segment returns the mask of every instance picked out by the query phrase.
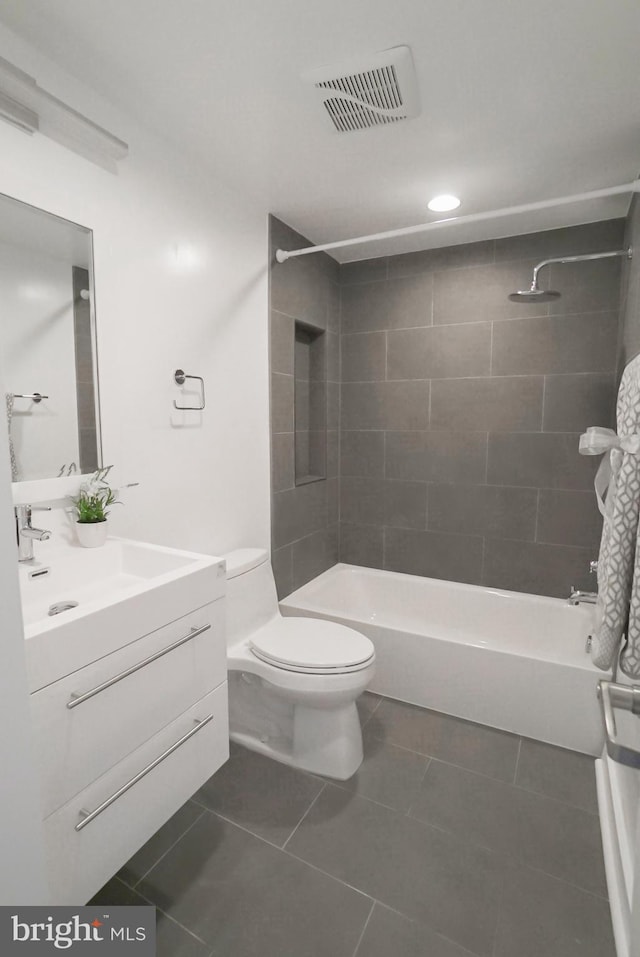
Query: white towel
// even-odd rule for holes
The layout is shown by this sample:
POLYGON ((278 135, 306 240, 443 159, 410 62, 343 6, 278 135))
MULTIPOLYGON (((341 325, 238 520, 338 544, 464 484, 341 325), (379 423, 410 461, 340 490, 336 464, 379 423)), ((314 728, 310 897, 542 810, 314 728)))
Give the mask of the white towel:
POLYGON ((596 607, 596 624, 591 647, 592 658, 597 667, 608 671, 613 665, 623 637, 626 631, 626 642, 620 661, 622 670, 631 677, 640 678, 640 554, 638 550, 638 523, 640 515, 640 384, 640 355, 628 364, 623 374, 617 399, 617 435, 609 430, 593 429, 581 437, 580 450, 582 454, 600 454, 607 449, 606 456, 596 478, 596 493, 604 519, 598 566, 599 597, 596 607), (604 499, 604 488, 608 479, 608 489, 604 499))

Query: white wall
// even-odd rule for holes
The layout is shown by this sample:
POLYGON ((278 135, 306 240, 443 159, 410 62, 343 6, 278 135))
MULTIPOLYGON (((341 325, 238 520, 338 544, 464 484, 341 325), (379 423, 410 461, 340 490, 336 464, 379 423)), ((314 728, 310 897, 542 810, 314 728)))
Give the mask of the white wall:
MULTIPOLYGON (((23 644, 22 621, 20 608, 7 441, 5 429, 0 429, 0 583, 0 612, 2 648, 0 674, 0 905, 18 904, 26 905, 46 902, 41 827, 41 810, 34 764, 23 644)), ((0 378, 0 395, 5 392, 0 378)))
MULTIPOLYGON (((101 406, 105 460, 142 485, 129 493, 126 507, 112 510, 119 533, 146 540, 218 554, 241 545, 269 546, 269 515, 267 308, 267 210, 249 206, 213 174, 205 174, 190 163, 186 151, 174 150, 67 77, 1 26, 0 55, 37 78, 42 86, 130 144, 130 154, 115 177, 36 133, 32 138, 0 121, 0 191, 93 229, 101 406), (180 395, 171 378, 176 366, 206 379, 207 408, 203 415, 172 413, 172 400, 180 395)), ((20 792, 33 796, 33 767, 29 749, 20 747, 27 733, 24 664, 16 639, 19 622, 9 499, 4 486, 0 491, 0 558, 10 566, 2 580, 3 634, 0 703, 12 712, 0 730, 0 776, 14 775, 0 793, 0 830, 12 838, 2 850, 0 904, 18 897, 22 903, 32 902, 42 894, 36 851, 25 830, 34 808, 19 803, 20 792), (23 851, 25 880, 18 880, 14 870, 23 851)), ((8 473, 6 438, 0 436, 0 473, 8 473)))
POLYGON ((38 404, 24 399, 15 399, 11 430, 20 480, 57 476, 63 463, 79 462, 72 272, 72 265, 22 246, 0 243, 0 366, 7 392, 32 394, 35 390, 49 397, 38 404))
POLYGON ((239 545, 269 545, 266 209, 249 206, 219 178, 190 164, 187 150, 176 150, 58 70, 5 28, 0 26, 0 55, 35 77, 40 85, 130 144, 130 154, 114 176, 37 133, 32 138, 0 121, 0 191, 94 229, 95 285, 104 458, 142 486, 128 494, 126 507, 113 510, 118 532, 143 539, 218 554, 239 545), (206 378, 207 409, 203 414, 172 414, 172 400, 181 396, 171 377, 177 367, 206 378))

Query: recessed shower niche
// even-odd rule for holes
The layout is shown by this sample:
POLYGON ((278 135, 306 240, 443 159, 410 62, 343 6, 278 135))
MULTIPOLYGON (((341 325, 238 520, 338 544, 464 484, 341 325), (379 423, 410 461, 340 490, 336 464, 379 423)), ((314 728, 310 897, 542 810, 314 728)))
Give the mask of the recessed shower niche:
POLYGON ((296 321, 294 357, 295 387, 294 409, 295 419, 295 485, 301 485, 324 479, 326 475, 326 340, 324 330, 296 321))

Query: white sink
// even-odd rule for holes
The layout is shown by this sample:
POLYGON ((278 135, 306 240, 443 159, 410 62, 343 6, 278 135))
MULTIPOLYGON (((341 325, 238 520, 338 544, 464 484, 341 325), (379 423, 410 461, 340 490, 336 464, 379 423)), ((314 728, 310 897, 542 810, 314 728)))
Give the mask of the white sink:
POLYGON ((118 538, 110 538, 104 546, 92 549, 68 545, 48 549, 46 562, 32 561, 18 566, 31 691, 58 678, 59 673, 69 673, 71 658, 73 671, 139 637, 141 626, 147 633, 220 596, 224 590, 224 564, 219 558, 118 538), (71 606, 56 614, 49 614, 54 605, 71 606))

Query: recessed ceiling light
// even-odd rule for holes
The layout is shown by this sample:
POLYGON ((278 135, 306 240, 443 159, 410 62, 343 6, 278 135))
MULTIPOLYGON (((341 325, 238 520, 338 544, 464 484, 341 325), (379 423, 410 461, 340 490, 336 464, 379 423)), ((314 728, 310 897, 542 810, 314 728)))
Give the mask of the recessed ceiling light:
POLYGON ((460 199, 452 195, 447 194, 441 195, 435 197, 428 202, 428 208, 435 212, 444 212, 453 210, 459 207, 461 203, 460 199))

